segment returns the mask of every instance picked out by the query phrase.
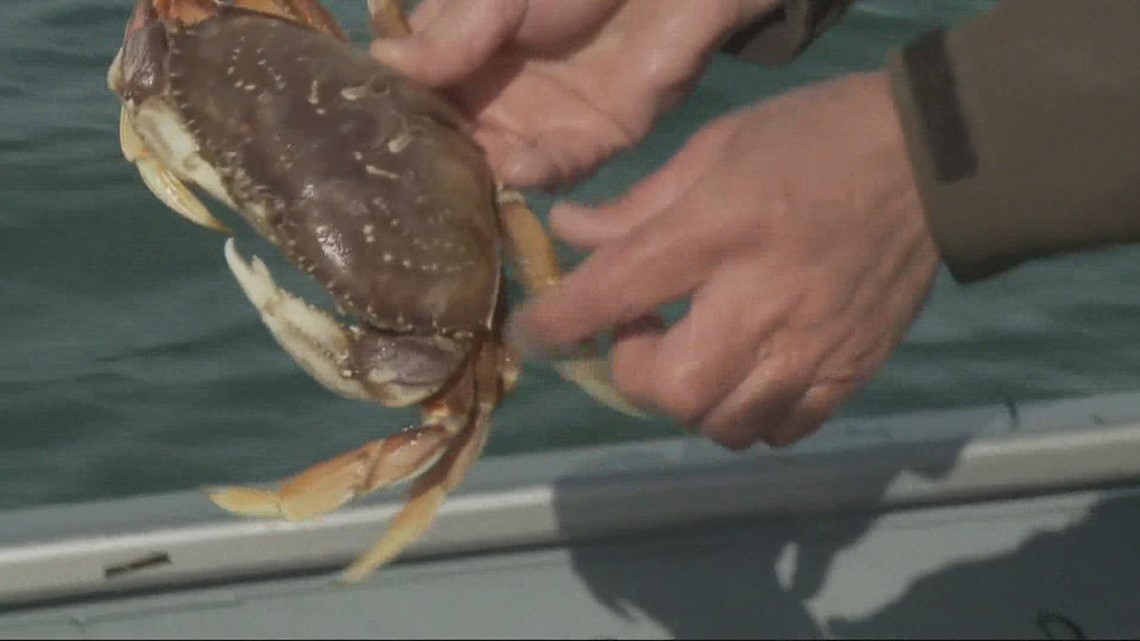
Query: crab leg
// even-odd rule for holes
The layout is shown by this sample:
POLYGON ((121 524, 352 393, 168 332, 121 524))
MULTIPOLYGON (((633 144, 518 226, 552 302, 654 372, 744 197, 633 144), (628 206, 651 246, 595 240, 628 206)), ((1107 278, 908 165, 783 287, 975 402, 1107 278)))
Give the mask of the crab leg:
MULTIPOLYGON (((395 436, 371 442, 358 449, 317 464, 281 483, 275 491, 241 487, 207 488, 206 493, 215 504, 232 513, 254 517, 302 520, 317 517, 340 507, 352 499, 420 476, 407 503, 394 519, 387 534, 345 572, 342 580, 356 583, 393 558, 427 530, 448 493, 457 487, 484 447, 492 413, 506 388, 514 384, 519 363, 494 341, 484 342, 464 364, 443 396, 425 404, 423 424, 395 436)), ((232 239, 226 243, 226 257, 239 282, 281 344, 319 380, 345 395, 376 399, 378 387, 337 388, 335 370, 336 356, 328 353, 345 350, 346 335, 331 317, 277 287, 259 259, 249 264, 236 253, 232 239)))
POLYGON ((409 500, 394 518, 386 534, 368 551, 356 559, 351 566, 342 572, 340 580, 346 583, 359 583, 378 568, 392 560, 429 528, 448 494, 461 484, 467 472, 483 451, 489 432, 492 414, 501 399, 503 387, 498 366, 502 361, 493 344, 485 346, 476 357, 474 364, 476 402, 470 424, 458 437, 441 459, 416 481, 409 500))
POLYGON ((218 506, 237 515, 267 518, 283 518, 296 521, 315 518, 341 507, 354 498, 386 488, 421 475, 444 456, 453 440, 463 433, 472 412, 474 392, 470 366, 464 368, 466 384, 461 379, 444 398, 425 406, 423 423, 419 427, 411 428, 395 436, 370 442, 355 450, 317 464, 282 482, 276 491, 241 487, 205 488, 206 495, 218 506))
POLYGON ((357 558, 340 576, 341 582, 358 583, 397 556, 430 527, 448 494, 461 484, 471 466, 479 457, 486 444, 493 412, 502 397, 501 360, 494 345, 484 346, 464 370, 462 379, 444 398, 427 407, 424 424, 397 436, 372 442, 354 451, 315 465, 282 483, 277 491, 238 487, 206 489, 209 497, 222 508, 239 515, 297 520, 313 518, 337 509, 354 498, 418 477, 409 499, 393 519, 387 532, 371 549, 357 558))
MULTIPOLYGON (((418 477, 409 500, 394 519, 386 535, 344 573, 342 580, 356 583, 393 558, 428 529, 446 496, 458 486, 485 445, 492 414, 503 393, 517 378, 518 363, 508 349, 492 342, 484 344, 468 361, 443 397, 425 404, 423 423, 398 435, 368 443, 358 449, 317 464, 282 483, 277 490, 236 487, 206 489, 209 498, 220 507, 238 515, 299 520, 317 517, 340 507, 352 499, 418 477)), ((311 358, 327 362, 327 346, 344 337, 332 318, 276 287, 260 260, 248 265, 235 251, 232 240, 227 242, 226 255, 240 283, 254 301, 279 341, 290 333, 324 336, 325 347, 312 350, 311 358)), ((307 369, 313 365, 294 353, 307 369)), ((368 389, 356 392, 368 399, 368 389)), ((296 341, 281 341, 283 346, 296 341)))
MULTIPOLYGON (((530 296, 541 295, 561 279, 561 271, 552 241, 539 220, 520 193, 511 189, 500 189, 498 196, 500 217, 510 243, 511 255, 524 287, 530 296)), ((647 415, 623 397, 611 384, 607 359, 591 357, 593 345, 587 344, 580 347, 580 353, 572 358, 556 361, 553 365, 562 377, 574 383, 598 401, 621 413, 643 419, 647 415)))
POLYGON ((410 28, 398 0, 368 0, 368 6, 371 17, 371 27, 375 37, 405 37, 410 35, 410 28))
MULTIPOLYGON (((445 395, 424 405, 424 423, 397 436, 373 441, 353 451, 314 465, 271 490, 240 487, 206 488, 206 495, 221 508, 242 516, 296 520, 310 519, 335 510, 354 498, 424 475, 413 489, 412 497, 392 522, 388 533, 343 575, 344 582, 358 582, 397 555, 429 528, 444 499, 460 482, 485 445, 491 416, 506 386, 512 385, 519 367, 508 354, 498 352, 496 342, 486 343, 462 367, 445 395)), ((234 240, 226 242, 226 257, 238 280, 280 343, 319 380, 343 395, 367 399, 377 397, 377 387, 346 387, 352 382, 335 373, 336 356, 328 353, 347 350, 347 337, 333 318, 277 287, 260 259, 248 264, 234 248, 234 240)))

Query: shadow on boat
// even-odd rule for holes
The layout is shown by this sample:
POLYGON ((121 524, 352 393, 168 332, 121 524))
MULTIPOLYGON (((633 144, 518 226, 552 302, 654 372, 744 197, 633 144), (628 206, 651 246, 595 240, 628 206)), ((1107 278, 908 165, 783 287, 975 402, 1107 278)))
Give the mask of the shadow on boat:
MULTIPOLYGON (((1038 510, 1040 523, 1005 536, 1007 551, 994 553, 998 536, 959 534, 959 558, 948 560, 928 553, 955 519, 984 531, 1003 518, 1000 504, 986 515, 941 516, 933 528, 899 528, 884 540, 885 520, 900 518, 900 511, 837 510, 825 500, 815 501, 821 510, 788 509, 784 514, 770 510, 773 500, 791 506, 812 493, 813 474, 801 467, 793 474, 772 474, 766 487, 733 487, 731 472, 723 477, 724 493, 754 493, 768 517, 704 522, 665 534, 651 532, 571 545, 572 566, 596 600, 621 617, 649 623, 671 638, 885 638, 1079 638, 1120 635, 1122 614, 1140 611, 1140 496, 1104 499, 1064 509, 1043 504, 1038 510)), ((903 447, 895 458, 879 450, 879 465, 854 465, 847 480, 841 466, 821 464, 830 478, 819 486, 852 488, 853 494, 886 497, 901 478, 935 483, 951 474, 966 440, 957 447, 941 447, 939 456, 915 456, 903 447)), ((599 515, 581 500, 581 481, 569 480, 555 489, 555 507, 563 534, 573 542, 578 532, 596 532, 599 515)), ((627 504, 625 519, 654 518, 645 511, 668 510, 668 497, 649 505, 627 504)), ((671 486, 672 499, 683 505, 691 488, 682 479, 671 486)), ((606 483, 597 470, 608 465, 603 461, 580 472, 593 483, 606 483)), ((768 459, 742 460, 741 466, 765 465, 768 459)), ((629 460, 611 461, 618 468, 629 460)), ((708 487, 699 494, 707 501, 708 487)))

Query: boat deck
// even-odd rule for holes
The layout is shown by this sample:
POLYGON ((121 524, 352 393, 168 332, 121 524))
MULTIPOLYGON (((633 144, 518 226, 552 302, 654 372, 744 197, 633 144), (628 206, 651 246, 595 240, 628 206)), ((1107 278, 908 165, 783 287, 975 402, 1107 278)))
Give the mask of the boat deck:
POLYGON ((356 638, 525 637, 530 638, 947 637, 1089 638, 1140 637, 1140 395, 1121 395, 1071 401, 838 422, 797 449, 730 454, 697 439, 680 439, 485 460, 443 511, 434 529, 403 558, 359 587, 335 584, 336 570, 379 535, 401 496, 391 494, 311 524, 241 521, 218 514, 196 493, 5 513, 0 525, 0 638, 356 638))

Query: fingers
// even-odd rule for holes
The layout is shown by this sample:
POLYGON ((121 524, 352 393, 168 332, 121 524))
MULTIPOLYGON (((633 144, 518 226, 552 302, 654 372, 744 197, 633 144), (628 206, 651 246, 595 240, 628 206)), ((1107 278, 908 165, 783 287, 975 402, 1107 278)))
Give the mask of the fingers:
POLYGON ((765 287, 766 280, 753 268, 724 265, 696 295, 687 315, 666 331, 659 327, 619 337, 611 351, 613 381, 618 389, 635 404, 671 417, 729 449, 742 449, 761 441, 773 447, 788 446, 817 430, 858 386, 860 378, 821 378, 828 362, 828 340, 798 333, 787 334, 788 312, 797 303, 765 287))
POLYGON ((634 230, 626 237, 600 248, 547 294, 521 308, 515 315, 515 325, 527 338, 526 345, 543 347, 542 351, 556 352, 612 328, 625 324, 691 292, 705 279, 713 264, 723 257, 694 241, 697 234, 687 228, 691 226, 682 218, 666 214, 634 230))
POLYGON ((660 344, 666 332, 665 323, 655 316, 640 319, 614 331, 614 344, 610 351, 611 377, 619 392, 637 406, 654 411, 663 411, 655 393, 654 363, 656 362, 660 344))
POLYGON ((705 159, 710 149, 720 145, 723 137, 719 130, 710 130, 695 137, 682 153, 677 154, 658 170, 639 182, 617 200, 595 207, 589 207, 573 203, 560 203, 551 209, 550 222, 553 232, 562 240, 581 249, 591 249, 625 236, 636 227, 661 213, 680 200, 693 186, 706 169, 705 159))
POLYGON ((858 386, 851 382, 834 382, 824 381, 813 385, 804 396, 796 408, 783 424, 770 430, 765 440, 771 447, 782 447, 791 445, 815 433, 838 409, 843 401, 855 392, 858 386))
MULTIPOLYGON (((788 352, 774 348, 769 355, 722 333, 707 334, 710 329, 720 333, 730 326, 700 316, 693 312, 670 330, 648 323, 619 335, 611 352, 611 371, 615 386, 635 405, 670 416, 730 450, 741 450, 761 441, 772 447, 787 447, 815 433, 835 412, 843 401, 859 387, 856 380, 819 380, 815 361, 788 357, 788 352), (696 336, 702 336, 699 346, 692 343, 696 336)), ((771 341, 766 333, 762 342, 771 341)))
POLYGON ((792 445, 814 434, 832 417, 844 401, 858 389, 859 385, 856 381, 817 380, 804 369, 797 372, 786 365, 772 363, 760 365, 733 394, 705 418, 700 427, 701 432, 711 440, 729 449, 740 450, 761 442, 773 447, 784 447, 792 445))
MULTIPOLYGON (((753 313, 753 305, 740 305, 742 299, 752 299, 755 288, 742 283, 735 269, 720 270, 710 282, 695 294, 690 311, 659 340, 652 360, 639 365, 631 361, 643 355, 614 351, 616 369, 653 380, 646 403, 692 427, 700 425, 708 413, 725 399, 756 366, 757 355, 778 322, 777 316, 762 318, 753 313)), ((623 380, 617 377, 615 381, 620 387, 623 380)), ((634 394, 645 393, 639 388, 634 394)))
POLYGON ((766 358, 754 364, 754 369, 727 398, 706 416, 699 428, 704 435, 727 448, 735 450, 746 448, 761 440, 767 441, 769 434, 780 429, 801 403, 812 382, 810 371, 778 356, 766 358))
POLYGON ((701 129, 685 146, 681 152, 674 155, 659 169, 640 181, 618 199, 596 207, 589 207, 573 203, 561 203, 552 208, 550 215, 551 230, 563 241, 582 249, 592 249, 627 235, 635 228, 680 202, 684 196, 693 190, 696 183, 707 171, 709 157, 724 144, 732 132, 731 122, 721 118, 701 129))
POLYGON ((434 2, 416 13, 411 22, 415 30, 410 38, 377 40, 372 44, 371 54, 382 62, 428 85, 439 87, 453 84, 475 71, 505 42, 512 38, 521 26, 527 7, 526 0, 495 0, 483 1, 467 0, 460 2, 434 2))
POLYGON ((592 250, 608 242, 626 235, 647 216, 622 216, 601 214, 598 209, 575 203, 566 202, 553 205, 549 215, 550 226, 553 235, 563 242, 581 250, 592 250))
POLYGON ((554 215, 557 228, 575 244, 598 247, 594 253, 547 294, 518 310, 511 319, 512 334, 519 347, 530 356, 557 353, 611 328, 619 327, 654 311, 658 307, 693 292, 706 278, 714 265, 728 258, 722 248, 709 236, 710 228, 701 214, 707 204, 696 187, 719 147, 732 130, 730 121, 722 120, 705 127, 666 165, 597 216, 567 206, 554 215))
MULTIPOLYGON (((576 131, 545 131, 536 137, 508 131, 500 126, 488 126, 476 131, 475 138, 485 150, 496 176, 505 183, 520 188, 536 187, 552 190, 568 187, 585 178, 619 149, 612 136, 596 129, 576 131)), ((493 109, 482 111, 479 117, 480 124, 495 122, 489 115, 493 109)), ((539 106, 532 99, 528 108, 539 106)))

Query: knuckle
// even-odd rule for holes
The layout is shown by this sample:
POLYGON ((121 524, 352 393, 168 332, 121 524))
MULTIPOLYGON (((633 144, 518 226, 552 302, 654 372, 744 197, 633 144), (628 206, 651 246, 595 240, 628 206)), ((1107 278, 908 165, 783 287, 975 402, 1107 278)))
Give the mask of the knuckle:
POLYGON ((791 405, 800 399, 807 391, 810 385, 810 374, 804 366, 793 359, 779 356, 773 356, 765 367, 765 378, 762 389, 756 391, 769 405, 791 405))
POLYGON ((852 387, 848 385, 836 385, 825 383, 813 385, 806 393, 803 400, 786 422, 766 436, 765 443, 774 448, 784 448, 799 442, 817 432, 838 410, 843 399, 852 387))
POLYGON ((646 383, 645 366, 640 353, 629 350, 625 344, 620 343, 611 351, 610 362, 612 383, 618 392, 637 406, 647 409, 659 409, 651 392, 646 383))
POLYGON ((644 81, 659 95, 666 96, 666 101, 673 101, 687 92, 695 82, 694 77, 698 70, 696 62, 679 58, 666 49, 652 51, 647 54, 641 67, 644 81))
POLYGON ((695 363, 689 364, 667 363, 658 370, 655 387, 658 404, 669 413, 688 425, 692 425, 700 421, 715 401, 710 388, 710 376, 695 363))
POLYGON ((644 409, 652 409, 656 408, 652 395, 648 393, 641 379, 632 367, 621 363, 615 359, 611 365, 612 383, 617 392, 634 404, 644 409))

